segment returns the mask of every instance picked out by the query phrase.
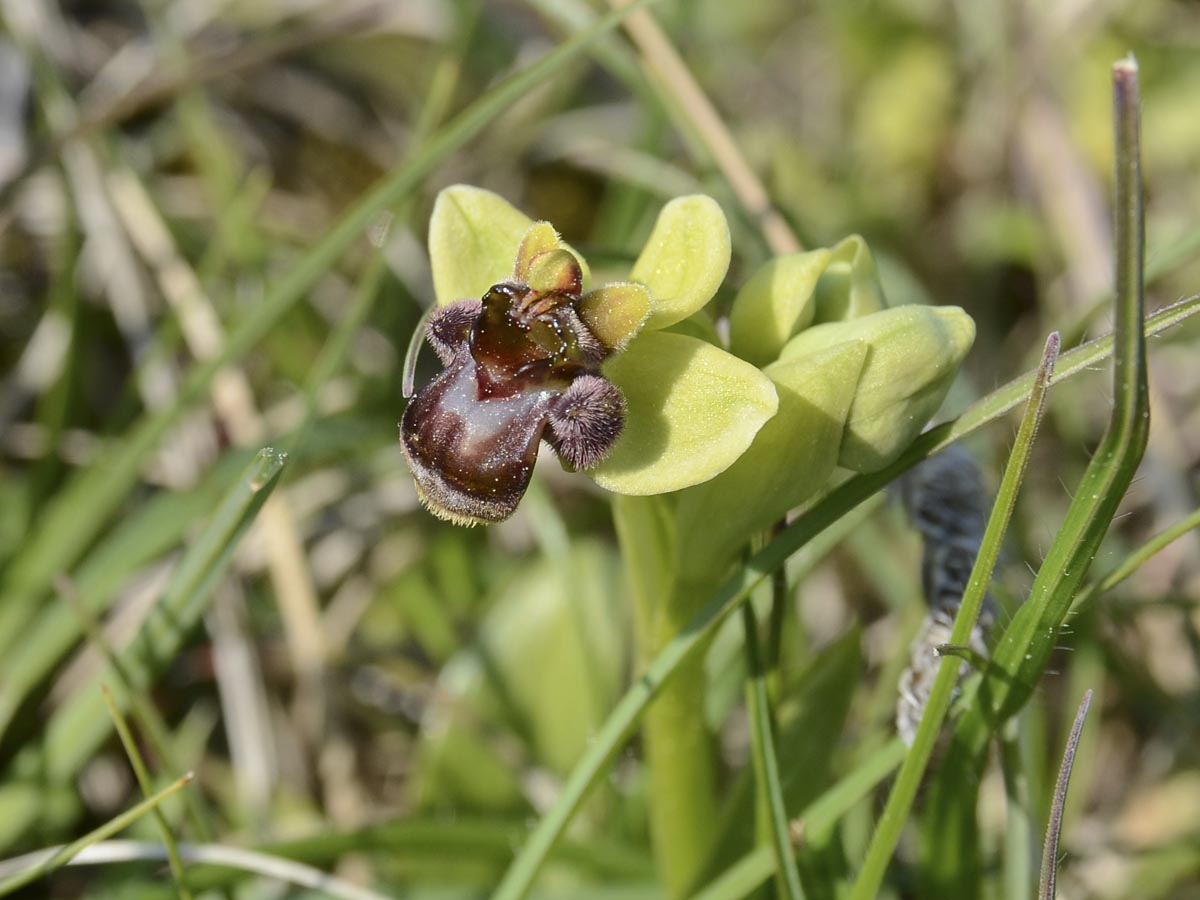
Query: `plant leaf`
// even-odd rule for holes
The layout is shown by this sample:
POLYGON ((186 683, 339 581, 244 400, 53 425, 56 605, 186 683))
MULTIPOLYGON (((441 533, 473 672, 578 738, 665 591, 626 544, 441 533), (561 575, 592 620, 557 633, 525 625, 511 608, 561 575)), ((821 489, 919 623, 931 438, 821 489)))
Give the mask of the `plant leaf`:
POLYGON ((438 194, 430 220, 429 247, 434 286, 438 304, 445 305, 461 299, 481 297, 491 285, 510 280, 521 239, 534 223, 502 197, 485 189, 459 184, 444 189, 438 194))
POLYGON ((705 305, 715 293, 727 271, 731 254, 730 234, 724 214, 715 200, 704 195, 692 195, 673 199, 661 211, 652 232, 631 272, 630 279, 646 286, 655 302, 648 324, 649 328, 660 329, 684 319, 705 305))
POLYGON ((649 332, 640 335, 625 351, 605 365, 605 374, 623 390, 628 405, 625 428, 608 458, 588 473, 604 488, 619 493, 637 495, 664 493, 698 484, 725 470, 745 451, 762 425, 775 414, 779 401, 770 379, 751 365, 703 341, 683 335, 649 332))

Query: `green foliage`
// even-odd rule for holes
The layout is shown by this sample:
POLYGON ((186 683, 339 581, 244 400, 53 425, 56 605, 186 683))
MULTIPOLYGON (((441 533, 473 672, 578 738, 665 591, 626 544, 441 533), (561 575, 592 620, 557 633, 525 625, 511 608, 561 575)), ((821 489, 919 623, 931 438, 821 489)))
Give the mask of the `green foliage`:
POLYGON ((1194 716, 1196 540, 1194 339, 1196 295, 1139 318, 1141 214, 1126 116, 1109 251, 1110 61, 1134 48, 1143 60, 1151 302, 1194 294, 1198 277, 1194 14, 1166 0, 1075 18, 1031 5, 1015 42, 1011 22, 989 5, 872 4, 644 0, 610 12, 582 0, 400 4, 394 16, 348 18, 335 2, 218 5, 193 22, 153 5, 100 0, 86 6, 50 2, 34 20, 5 8, 0 50, 0 376, 0 849, 63 848, 0 862, 0 889, 31 896, 268 898, 283 890, 332 897, 502 897, 1030 896, 1058 751, 1080 694, 1100 687, 1075 770, 1058 871, 1061 893, 1117 900, 1196 893, 1194 716), (404 354, 423 316, 513 278, 545 290, 579 282, 577 311, 629 406, 624 435, 600 467, 562 472, 546 446, 525 498, 505 523, 469 530, 434 521, 419 505, 396 436, 406 397, 436 376, 434 353, 404 354), (911 485, 904 473, 932 454, 964 440, 989 483, 1029 448, 1010 415, 1034 389, 1038 335, 1065 335, 1044 418, 1015 506, 1008 476, 997 509, 1013 513, 989 590, 996 601, 987 662, 948 656, 913 753, 894 737, 889 717, 921 607, 922 552, 886 494, 911 485), (154 791, 192 769, 195 783, 160 806, 154 791), (101 682, 120 703, 114 724, 102 705, 101 682), (1116 355, 1115 384, 1097 372, 1116 355))

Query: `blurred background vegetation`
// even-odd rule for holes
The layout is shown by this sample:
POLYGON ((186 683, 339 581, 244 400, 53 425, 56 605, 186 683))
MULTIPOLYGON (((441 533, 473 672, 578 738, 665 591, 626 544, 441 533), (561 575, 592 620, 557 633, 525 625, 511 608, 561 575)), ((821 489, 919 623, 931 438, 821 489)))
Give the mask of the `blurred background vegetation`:
MULTIPOLYGON (((719 304, 770 254, 706 149, 618 30, 545 80, 458 148, 429 144, 441 125, 604 10, 581 0, 143 0, 2 0, 0 73, 0 854, 7 856, 81 835, 142 797, 97 685, 129 690, 133 724, 157 787, 192 769, 197 781, 163 810, 178 838, 271 849, 396 897, 477 897, 493 885, 634 673, 629 611, 606 498, 590 481, 542 463, 527 501, 506 524, 465 531, 420 510, 397 441, 404 350, 432 291, 423 241, 436 190, 459 181, 489 187, 556 227, 589 258, 599 281, 626 270, 666 198, 700 190, 718 198, 731 218, 735 258, 719 304), (340 252, 312 251, 373 182, 425 153, 420 176, 340 252), (245 511, 213 516, 261 445, 291 452, 271 494, 244 534, 245 511), (104 677, 104 658, 150 630, 135 671, 104 677)), ((1067 347, 1110 327, 1111 62, 1132 49, 1142 63, 1150 309, 1200 286, 1200 5, 1182 0, 1030 2, 703 0, 657 3, 654 12, 806 246, 863 233, 877 257, 890 302, 962 304, 980 325, 976 346, 949 405, 956 409, 1035 364, 1047 331, 1062 330, 1067 347)), ((1075 619, 1054 668, 1021 720, 1024 769, 1042 821, 1065 732, 1084 688, 1097 690, 1068 805, 1062 897, 1200 897, 1200 541, 1190 532, 1075 619)), ((784 644, 780 755, 791 809, 802 808, 891 735, 896 682, 921 617, 918 542, 894 505, 875 504, 841 543, 793 561, 801 582, 784 644)), ((1200 397, 1193 324, 1151 341, 1152 434, 1146 461, 1093 571, 1110 571, 1131 548, 1197 509, 1200 397)), ((996 587, 1009 610, 1024 594, 1106 419, 1112 382, 1100 370, 1055 387, 996 587)), ((657 896, 645 816, 645 774, 635 742, 587 804, 538 884, 544 897, 657 896)), ((714 873, 752 846, 739 636, 731 631, 710 652, 711 723, 719 732, 731 806, 714 873)), ((23 896, 176 897, 157 861, 63 870, 23 896)), ((879 806, 872 796, 844 817, 831 867, 855 868, 879 806)), ((324 895, 212 868, 194 878, 243 899, 324 895)), ((990 773, 980 791, 985 863, 1004 839, 1004 784, 990 773)), ((971 446, 995 485, 1016 421, 986 430, 971 446)), ((154 821, 142 819, 128 836, 159 841, 154 821)), ((892 896, 906 894, 904 844, 892 896)))

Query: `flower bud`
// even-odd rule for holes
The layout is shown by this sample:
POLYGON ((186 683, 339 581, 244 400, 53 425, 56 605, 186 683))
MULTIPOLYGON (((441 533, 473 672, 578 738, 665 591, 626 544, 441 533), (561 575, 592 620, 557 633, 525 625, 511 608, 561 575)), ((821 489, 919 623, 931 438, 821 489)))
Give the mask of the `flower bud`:
POLYGON ((861 318, 812 326, 791 340, 781 353, 781 360, 799 359, 845 341, 860 340, 868 344, 868 352, 843 436, 838 461, 841 466, 860 472, 875 471, 891 463, 920 432, 927 421, 936 413, 975 337, 974 321, 960 308, 912 305, 879 311, 861 318))

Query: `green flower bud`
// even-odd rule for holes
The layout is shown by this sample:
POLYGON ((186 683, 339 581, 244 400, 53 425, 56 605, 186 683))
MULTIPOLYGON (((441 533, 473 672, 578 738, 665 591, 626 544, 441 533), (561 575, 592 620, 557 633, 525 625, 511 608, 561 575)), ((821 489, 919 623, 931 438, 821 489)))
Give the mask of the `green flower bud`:
POLYGON ((828 263, 817 284, 815 322, 822 323, 860 318, 887 307, 874 259, 863 238, 858 235, 850 235, 833 247, 828 263))
POLYGON ((813 321, 816 311, 815 288, 832 257, 831 250, 820 249, 773 258, 757 270, 737 294, 730 313, 730 349, 738 356, 758 366, 763 366, 776 360, 787 341, 813 321))
POLYGON ((974 341, 975 323, 961 308, 911 305, 884 310, 856 319, 813 326, 793 338, 784 348, 780 361, 803 359, 826 348, 852 340, 864 341, 869 349, 849 415, 838 458, 839 465, 860 472, 875 471, 891 463, 916 436, 940 406, 961 363, 974 341))

